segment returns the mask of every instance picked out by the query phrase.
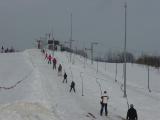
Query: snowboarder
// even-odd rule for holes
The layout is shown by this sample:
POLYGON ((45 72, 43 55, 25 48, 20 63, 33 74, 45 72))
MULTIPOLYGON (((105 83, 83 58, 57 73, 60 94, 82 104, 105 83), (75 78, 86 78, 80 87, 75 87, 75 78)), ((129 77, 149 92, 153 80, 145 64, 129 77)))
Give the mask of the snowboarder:
POLYGON ((57 61, 56 58, 53 58, 53 69, 56 69, 56 65, 57 61))
POLYGON ((130 104, 130 109, 128 110, 126 120, 138 120, 137 112, 136 109, 135 110, 133 104, 130 104))
POLYGON ((58 71, 58 76, 62 76, 62 66, 63 65, 59 64, 58 71))
POLYGON ((50 54, 48 57, 48 64, 52 64, 51 63, 52 56, 50 54))
POLYGON ((73 89, 75 93, 75 83, 76 82, 72 81, 70 87, 70 93, 72 90, 73 89))
POLYGON ((109 97, 107 95, 107 91, 104 91, 104 94, 101 96, 101 100, 100 104, 101 102, 101 107, 100 114, 102 117, 104 107, 105 109, 105 115, 107 116, 108 115, 107 104, 109 97))
POLYGON ((66 81, 67 84, 67 75, 65 71, 64 76, 63 83, 66 81))

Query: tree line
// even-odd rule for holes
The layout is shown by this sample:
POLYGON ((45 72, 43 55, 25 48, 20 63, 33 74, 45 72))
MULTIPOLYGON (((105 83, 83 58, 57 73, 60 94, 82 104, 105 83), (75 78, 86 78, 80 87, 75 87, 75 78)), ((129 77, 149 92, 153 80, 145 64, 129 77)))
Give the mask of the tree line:
MULTIPOLYGON (((150 66, 157 68, 159 68, 160 66, 160 56, 148 55, 142 55, 136 58, 133 53, 129 52, 126 52, 126 62, 129 63, 133 63, 145 65, 150 66)), ((102 56, 94 57, 94 60, 97 61, 103 62, 116 63, 124 63, 124 52, 110 52, 112 51, 108 52, 103 58, 102 56)), ((68 47, 64 47, 64 46, 60 49, 63 51, 71 52, 84 57, 88 58, 87 52, 83 50, 77 50, 79 49, 75 50, 71 49, 68 47)))

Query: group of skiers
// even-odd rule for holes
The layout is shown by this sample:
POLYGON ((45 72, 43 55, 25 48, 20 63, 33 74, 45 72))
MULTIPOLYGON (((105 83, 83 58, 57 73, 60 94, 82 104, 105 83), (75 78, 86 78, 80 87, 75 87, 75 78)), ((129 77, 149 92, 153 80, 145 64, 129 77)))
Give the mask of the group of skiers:
POLYGON ((10 49, 8 48, 5 49, 3 45, 1 48, 1 53, 10 53, 15 52, 15 50, 12 46, 10 49))
MULTIPOLYGON (((54 57, 52 57, 52 55, 47 53, 43 48, 42 53, 45 54, 45 60, 49 61, 48 62, 48 64, 53 64, 53 70, 56 70, 57 59, 54 57)), ((62 76, 62 66, 63 65, 59 64, 58 69, 58 76, 62 76)), ((76 82, 72 81, 70 87, 70 92, 73 90, 75 93, 75 83, 76 82)), ((63 79, 62 83, 63 81, 63 83, 67 83, 67 74, 68 73, 64 72, 63 79)))
MULTIPOLYGON (((105 110, 105 115, 108 116, 108 110, 107 108, 109 96, 107 95, 107 91, 104 91, 103 95, 101 95, 101 99, 100 102, 101 106, 100 113, 101 117, 103 114, 103 110, 105 110)), ((126 120, 138 120, 137 112, 134 108, 133 104, 130 104, 130 107, 127 112, 126 120)), ((56 71, 56 66, 57 62, 56 58, 51 56, 51 54, 49 54, 43 50, 42 52, 45 54, 45 61, 46 59, 48 60, 48 64, 52 64, 53 62, 53 70, 55 69, 56 71)), ((75 89, 75 83, 76 82, 72 81, 70 87, 70 91, 69 91, 70 93, 73 89, 74 92, 76 92, 75 89)), ((58 76, 62 76, 62 66, 63 65, 59 64, 58 71, 58 76)), ((64 72, 63 79, 62 83, 63 81, 63 83, 67 83, 67 74, 68 73, 64 72)))

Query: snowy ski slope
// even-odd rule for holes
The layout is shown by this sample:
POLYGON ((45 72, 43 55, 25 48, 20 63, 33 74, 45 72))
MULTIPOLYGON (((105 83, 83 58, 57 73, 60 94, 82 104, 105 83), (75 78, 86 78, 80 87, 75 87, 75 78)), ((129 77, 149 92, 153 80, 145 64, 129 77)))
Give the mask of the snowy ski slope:
MULTIPOLYGON (((64 70, 68 75, 68 83, 62 83, 63 76, 58 76, 57 71, 53 70, 51 65, 48 64, 46 60, 44 60, 45 56, 39 50, 35 49, 29 49, 19 53, 14 53, 0 54, 0 120, 96 120, 106 120, 105 116, 99 116, 100 104, 100 99, 101 91, 107 90, 110 99, 108 105, 109 115, 107 118, 109 120, 121 120, 126 117, 126 113, 128 108, 126 98, 123 98, 123 71, 122 64, 118 64, 118 69, 117 82, 115 82, 115 64, 107 63, 105 71, 105 63, 98 63, 98 73, 96 69, 97 64, 91 65, 90 59, 86 61, 84 67, 84 58, 76 55, 72 55, 72 63, 69 62, 69 53, 56 51, 54 54, 57 59, 58 63, 62 64, 63 72, 64 74, 64 70), (69 93, 70 84, 73 79, 76 84, 76 93, 73 92, 69 93), (83 83, 83 92, 84 96, 82 96, 82 81, 83 83), (89 114, 88 113, 94 114, 93 116, 89 114)), ((128 102, 134 104, 136 109, 137 109, 139 120, 159 120, 160 116, 159 112, 160 104, 160 79, 159 81, 160 73, 152 68, 151 67, 150 74, 150 87, 152 92, 149 92, 147 88, 147 69, 143 66, 138 65, 134 64, 127 64, 127 90, 128 102)))

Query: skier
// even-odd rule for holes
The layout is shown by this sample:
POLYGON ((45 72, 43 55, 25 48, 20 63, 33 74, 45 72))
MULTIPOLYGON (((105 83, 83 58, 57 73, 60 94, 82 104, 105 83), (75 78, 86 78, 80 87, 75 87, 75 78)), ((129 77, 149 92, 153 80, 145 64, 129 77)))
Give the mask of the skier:
POLYGON ((62 66, 63 65, 59 64, 58 71, 58 76, 62 76, 62 66))
POLYGON ((57 61, 56 58, 53 58, 53 69, 56 69, 56 65, 57 61))
POLYGON ((63 83, 66 81, 67 84, 67 75, 65 71, 64 76, 63 83))
POLYGON ((8 53, 9 49, 7 49, 9 48, 5 49, 5 53, 8 53))
POLYGON ((45 50, 43 49, 42 48, 42 53, 45 54, 45 50))
POLYGON ((50 54, 48 57, 48 64, 52 64, 51 63, 52 56, 50 54))
POLYGON ((1 52, 2 54, 4 51, 4 47, 2 45, 1 52))
POLYGON ((130 104, 130 109, 128 110, 126 120, 138 120, 137 112, 136 109, 135 110, 133 104, 130 104))
POLYGON ((107 104, 109 97, 107 95, 107 91, 104 91, 104 94, 101 96, 101 100, 100 104, 101 102, 101 107, 100 114, 102 117, 103 109, 104 107, 105 109, 105 115, 107 116, 108 115, 107 104))
POLYGON ((75 93, 75 83, 76 82, 72 81, 70 87, 70 93, 72 90, 73 89, 75 93))

